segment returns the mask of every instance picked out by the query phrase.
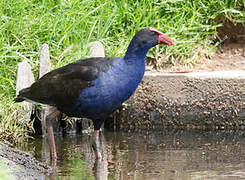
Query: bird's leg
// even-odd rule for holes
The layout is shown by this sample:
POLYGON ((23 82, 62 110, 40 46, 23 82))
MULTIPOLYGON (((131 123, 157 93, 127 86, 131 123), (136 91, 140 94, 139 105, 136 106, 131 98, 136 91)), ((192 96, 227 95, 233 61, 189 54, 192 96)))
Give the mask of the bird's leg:
POLYGON ((48 126, 47 128, 49 141, 51 154, 52 159, 55 160, 57 159, 56 149, 54 135, 53 131, 53 127, 52 126, 48 126))
POLYGON ((101 159, 102 157, 100 150, 100 146, 99 137, 100 130, 94 130, 94 133, 93 142, 92 146, 95 152, 95 154, 97 159, 101 159))
POLYGON ((56 161, 57 159, 56 149, 54 135, 53 129, 52 122, 60 113, 60 111, 59 111, 56 109, 50 113, 46 118, 47 129, 49 142, 50 147, 51 155, 52 160, 56 161))

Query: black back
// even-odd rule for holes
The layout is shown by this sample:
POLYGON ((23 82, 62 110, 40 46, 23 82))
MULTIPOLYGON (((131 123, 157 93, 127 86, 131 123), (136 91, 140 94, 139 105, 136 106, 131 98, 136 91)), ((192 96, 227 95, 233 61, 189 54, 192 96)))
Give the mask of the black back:
POLYGON ((82 90, 87 87, 91 87, 91 81, 92 81, 99 77, 102 72, 107 72, 114 62, 114 58, 104 58, 101 57, 97 58, 90 58, 74 62, 65 66, 52 71, 46 74, 28 88, 20 91, 20 96, 26 97, 26 98, 40 103, 52 105, 59 107, 64 107, 71 106, 75 104, 82 90))

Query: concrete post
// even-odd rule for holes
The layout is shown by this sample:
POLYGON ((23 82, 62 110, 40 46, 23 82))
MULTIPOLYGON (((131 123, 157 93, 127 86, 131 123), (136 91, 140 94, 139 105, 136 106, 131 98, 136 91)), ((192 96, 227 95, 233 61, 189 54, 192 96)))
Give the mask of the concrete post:
MULTIPOLYGON (((30 86, 34 81, 34 76, 31 70, 31 66, 25 60, 18 64, 17 72, 16 87, 16 95, 18 95, 20 90, 21 90, 30 86)), ((20 112, 20 118, 23 118, 28 120, 30 119, 33 107, 32 103, 26 102, 26 101, 21 104, 21 105, 25 111, 24 112, 20 112)))

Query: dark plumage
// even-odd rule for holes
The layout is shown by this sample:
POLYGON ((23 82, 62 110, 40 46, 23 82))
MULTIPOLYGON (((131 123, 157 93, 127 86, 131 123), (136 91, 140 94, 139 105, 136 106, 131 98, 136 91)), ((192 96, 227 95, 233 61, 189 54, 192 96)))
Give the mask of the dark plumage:
POLYGON ((79 117, 86 117, 93 120, 95 131, 99 130, 106 117, 116 109, 133 94, 144 75, 145 69, 145 58, 147 53, 150 48, 158 44, 172 45, 173 43, 169 37, 158 31, 153 28, 144 28, 135 34, 130 44, 124 57, 105 58, 101 57, 95 58, 90 58, 74 62, 58 69, 51 71, 34 83, 28 88, 21 90, 15 100, 15 102, 20 102, 26 100, 30 100, 49 105, 54 106, 60 111, 70 116, 79 117))

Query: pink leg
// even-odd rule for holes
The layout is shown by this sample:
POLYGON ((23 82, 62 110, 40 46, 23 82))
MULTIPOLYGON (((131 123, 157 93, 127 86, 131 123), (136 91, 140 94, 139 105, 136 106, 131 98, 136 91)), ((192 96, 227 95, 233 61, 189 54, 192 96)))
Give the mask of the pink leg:
POLYGON ((57 159, 56 148, 55 141, 54 137, 53 128, 52 126, 49 126, 47 127, 49 142, 51 154, 51 158, 56 161, 57 159))
POLYGON ((54 135, 52 123, 52 120, 57 117, 60 113, 60 111, 59 111, 55 108, 46 118, 47 128, 49 143, 50 147, 51 155, 52 160, 56 162, 57 158, 56 149, 54 135))
POLYGON ((100 150, 100 149, 99 134, 100 130, 95 130, 94 133, 94 138, 93 145, 92 145, 95 152, 95 154, 97 159, 101 159, 102 157, 100 150))

